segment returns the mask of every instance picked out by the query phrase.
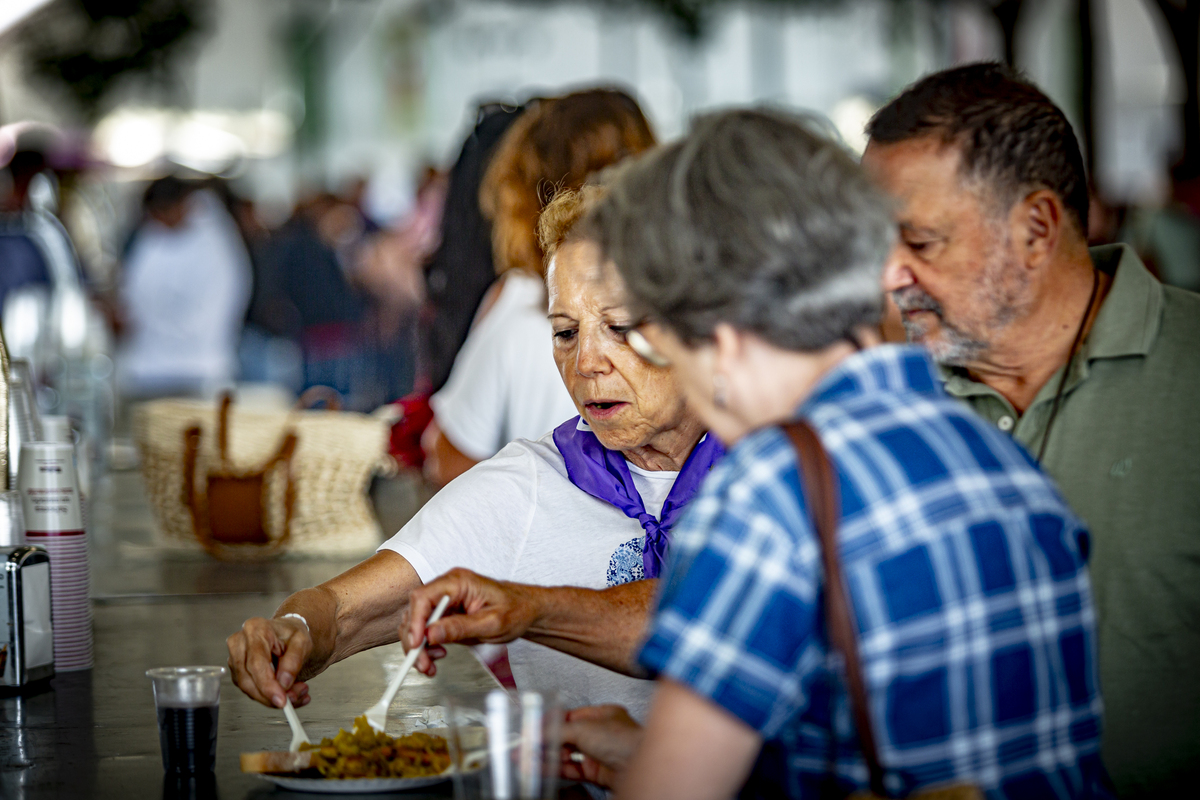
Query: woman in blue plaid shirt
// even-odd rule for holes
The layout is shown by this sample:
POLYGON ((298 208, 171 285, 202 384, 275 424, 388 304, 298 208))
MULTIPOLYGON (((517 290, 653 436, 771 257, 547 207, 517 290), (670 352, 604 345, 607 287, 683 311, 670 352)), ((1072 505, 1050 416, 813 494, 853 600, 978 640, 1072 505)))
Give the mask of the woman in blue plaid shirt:
POLYGON ((743 795, 814 797, 865 790, 869 782, 840 668, 831 656, 825 629, 820 547, 809 519, 792 445, 778 425, 801 418, 816 429, 834 466, 840 495, 839 554, 852 607, 874 734, 888 794, 901 797, 929 787, 970 783, 994 798, 1076 798, 1108 795, 1099 756, 1101 702, 1096 673, 1094 612, 1086 568, 1087 532, 1028 453, 943 392, 935 367, 920 348, 881 344, 875 332, 883 308, 880 277, 893 240, 889 209, 847 153, 803 121, 771 112, 736 111, 700 119, 686 139, 645 156, 623 171, 590 219, 590 230, 619 270, 633 303, 652 320, 631 337, 648 356, 673 362, 693 408, 730 447, 674 532, 661 593, 639 660, 660 683, 641 743, 626 765, 624 752, 638 737, 611 709, 576 712, 565 737, 590 756, 583 768, 625 768, 617 781, 619 797, 697 799, 743 795))

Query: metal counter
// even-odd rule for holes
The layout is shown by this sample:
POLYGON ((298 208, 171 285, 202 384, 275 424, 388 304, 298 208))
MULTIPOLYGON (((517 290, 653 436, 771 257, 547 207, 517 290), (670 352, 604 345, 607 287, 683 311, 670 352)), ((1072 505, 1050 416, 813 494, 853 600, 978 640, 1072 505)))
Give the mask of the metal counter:
MULTIPOLYGON (((183 596, 152 601, 98 603, 95 608, 96 664, 93 670, 60 674, 40 693, 0 697, 0 797, 10 800, 53 798, 137 799, 144 798, 219 797, 223 799, 300 797, 239 770, 238 759, 242 751, 287 749, 291 734, 282 713, 252 702, 226 679, 221 697, 215 785, 177 786, 163 776, 154 703, 145 670, 155 666, 226 663, 225 638, 249 616, 270 613, 284 596, 183 596)), ((311 738, 332 735, 376 701, 386 685, 385 663, 399 663, 404 651, 395 645, 361 653, 330 668, 309 685, 313 701, 298 712, 311 738)), ((454 646, 433 680, 412 671, 393 704, 390 721, 441 703, 445 694, 494 687, 496 682, 467 649, 454 646)), ((404 798, 445 797, 452 791, 449 783, 428 792, 405 792, 404 798)))
MULTIPOLYGON (((252 702, 226 678, 221 695, 216 767, 210 781, 180 785, 164 777, 151 684, 143 672, 154 666, 227 664, 226 638, 250 616, 269 615, 289 592, 330 578, 355 563, 345 559, 288 559, 262 564, 223 564, 204 555, 157 552, 146 530, 150 520, 137 473, 117 473, 107 481, 93 507, 90 549, 95 642, 94 669, 60 674, 37 692, 0 695, 0 798, 7 800, 142 800, 146 798, 219 798, 223 799, 316 797, 279 790, 259 777, 240 773, 239 754, 244 751, 287 749, 291 735, 282 712, 252 702)), ((336 665, 310 683, 311 704, 297 711, 310 737, 332 736, 380 698, 389 675, 384 667, 403 659, 402 647, 395 645, 361 653, 336 665)), ((491 688, 498 684, 466 648, 453 647, 433 680, 413 671, 394 700, 390 720, 442 703, 445 694, 491 688)), ((453 789, 448 782, 432 790, 399 794, 405 798, 448 797, 453 789)))

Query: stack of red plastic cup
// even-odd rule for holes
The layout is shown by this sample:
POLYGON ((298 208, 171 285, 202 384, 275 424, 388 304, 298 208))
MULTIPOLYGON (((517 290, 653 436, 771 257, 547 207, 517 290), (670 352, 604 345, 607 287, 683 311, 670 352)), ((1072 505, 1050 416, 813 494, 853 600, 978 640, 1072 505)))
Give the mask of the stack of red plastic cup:
POLYGON ((27 543, 43 546, 50 556, 51 590, 55 668, 58 672, 87 669, 93 667, 93 636, 87 537, 84 527, 78 479, 75 467, 73 445, 65 443, 30 442, 22 444, 18 482, 23 502, 27 543))

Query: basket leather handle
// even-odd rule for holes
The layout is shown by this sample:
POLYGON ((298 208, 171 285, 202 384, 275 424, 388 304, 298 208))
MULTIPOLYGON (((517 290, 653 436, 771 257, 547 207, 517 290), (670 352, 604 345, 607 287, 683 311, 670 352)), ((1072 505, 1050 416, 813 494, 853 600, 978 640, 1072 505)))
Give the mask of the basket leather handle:
POLYGON ((817 434, 807 422, 797 421, 783 427, 794 446, 811 515, 820 542, 825 582, 826 619, 830 643, 843 659, 850 702, 860 745, 869 770, 871 791, 877 796, 886 797, 882 769, 870 720, 866 688, 858 652, 856 627, 840 564, 836 537, 837 525, 840 513, 840 502, 833 468, 817 434))
POLYGON ((317 385, 309 388, 302 393, 293 406, 293 410, 302 410, 309 409, 324 400, 326 409, 332 411, 339 411, 342 407, 341 395, 332 387, 317 385))
POLYGON ((217 438, 219 460, 223 466, 228 463, 228 439, 229 415, 233 401, 232 394, 227 391, 221 394, 219 404, 217 438))
MULTIPOLYGON (((183 476, 182 499, 191 516, 193 532, 200 544, 213 556, 225 560, 232 558, 232 551, 209 535, 208 522, 207 493, 199 494, 196 488, 196 469, 202 438, 201 426, 192 425, 184 433, 183 476)), ((280 551, 290 539, 296 492, 292 464, 298 444, 297 434, 289 429, 272 457, 254 471, 265 476, 278 467, 284 469, 285 491, 282 534, 268 544, 255 548, 259 556, 268 557, 280 551)), ((228 466, 228 425, 232 398, 229 393, 223 393, 220 399, 217 430, 218 451, 223 472, 228 466)))
POLYGON ((186 429, 184 436, 184 448, 182 497, 184 506, 192 512, 194 519, 195 513, 195 471, 201 438, 201 427, 194 425, 186 429))

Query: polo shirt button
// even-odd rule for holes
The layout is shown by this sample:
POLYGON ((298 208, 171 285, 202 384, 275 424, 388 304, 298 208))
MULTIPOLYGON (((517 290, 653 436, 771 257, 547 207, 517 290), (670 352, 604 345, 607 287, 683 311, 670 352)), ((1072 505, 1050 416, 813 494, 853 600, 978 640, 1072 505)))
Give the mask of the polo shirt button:
POLYGON ((1014 425, 1014 421, 1012 417, 1007 415, 1004 415, 996 422, 1000 430, 1006 432, 1011 431, 1014 425))

